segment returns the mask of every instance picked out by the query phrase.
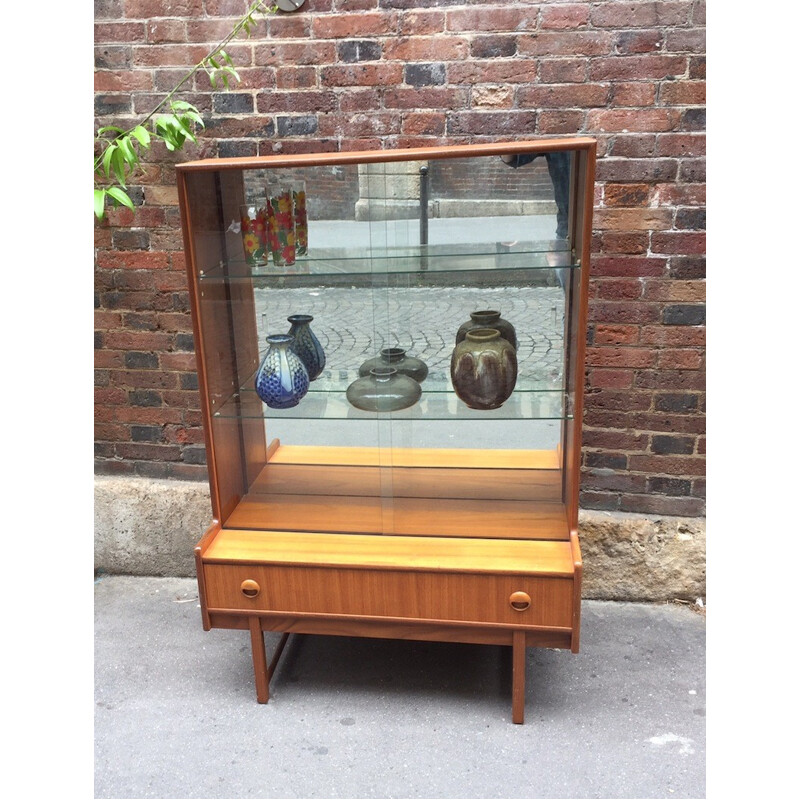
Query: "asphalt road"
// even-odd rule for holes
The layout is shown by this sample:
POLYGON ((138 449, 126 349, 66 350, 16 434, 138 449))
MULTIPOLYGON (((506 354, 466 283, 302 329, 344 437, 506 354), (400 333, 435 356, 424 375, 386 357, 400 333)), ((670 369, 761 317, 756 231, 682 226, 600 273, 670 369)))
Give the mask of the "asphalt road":
MULTIPOLYGON (((95 798, 705 798, 705 616, 686 606, 584 602, 580 654, 548 649, 528 649, 525 725, 511 724, 511 665, 508 647, 306 636, 291 636, 274 676, 269 705, 256 704, 248 634, 244 631, 202 630, 194 579, 104 576, 95 584, 95 798)), ((267 646, 272 649, 279 636, 267 634, 267 646)))

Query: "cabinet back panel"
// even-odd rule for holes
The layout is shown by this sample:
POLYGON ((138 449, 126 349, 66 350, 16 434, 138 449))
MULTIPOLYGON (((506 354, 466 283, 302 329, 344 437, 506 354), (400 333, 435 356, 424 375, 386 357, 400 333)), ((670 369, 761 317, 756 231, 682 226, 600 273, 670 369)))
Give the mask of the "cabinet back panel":
POLYGON ((435 468, 340 466, 291 465, 269 463, 250 487, 250 495, 294 494, 299 495, 312 495, 381 496, 389 490, 396 497, 429 497, 450 498, 561 501, 561 474, 559 470, 536 470, 435 468))
POLYGON ((247 495, 227 518, 227 527, 263 530, 388 534, 422 536, 569 540, 564 504, 526 501, 424 498, 298 495, 247 495))

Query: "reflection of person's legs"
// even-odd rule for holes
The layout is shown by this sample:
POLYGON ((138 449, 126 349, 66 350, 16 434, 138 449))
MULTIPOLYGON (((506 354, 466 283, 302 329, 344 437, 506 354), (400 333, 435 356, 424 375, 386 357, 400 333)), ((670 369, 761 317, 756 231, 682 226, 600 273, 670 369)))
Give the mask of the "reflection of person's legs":
POLYGON ((556 237, 560 239, 566 239, 568 234, 569 194, 570 154, 566 152, 555 152, 545 154, 549 172, 553 185, 555 202, 557 207, 557 220, 556 237))
MULTIPOLYGON (((566 240, 568 235, 570 156, 568 152, 554 152, 546 154, 548 169, 553 186, 557 212, 556 238, 566 240)), ((556 277, 560 286, 565 289, 567 275, 565 269, 555 269, 556 277)), ((570 258, 567 253, 555 252, 555 260, 563 264, 570 258)))
POLYGON ((503 162, 515 169, 530 163, 542 155, 545 157, 553 187, 557 213, 556 237, 560 239, 566 239, 568 234, 569 195, 570 154, 566 152, 549 152, 542 154, 521 154, 501 156, 503 162))
MULTIPOLYGON (((515 169, 530 163, 543 154, 546 159, 554 193, 554 198, 556 205, 556 228, 555 235, 557 239, 566 240, 568 236, 569 210, 570 166, 570 153, 557 151, 540 154, 521 154, 501 156, 503 162, 515 169)), ((554 250, 549 253, 547 257, 549 264, 554 267, 554 271, 559 284, 564 290, 566 282, 566 270, 558 267, 569 262, 569 255, 566 251, 554 250)))

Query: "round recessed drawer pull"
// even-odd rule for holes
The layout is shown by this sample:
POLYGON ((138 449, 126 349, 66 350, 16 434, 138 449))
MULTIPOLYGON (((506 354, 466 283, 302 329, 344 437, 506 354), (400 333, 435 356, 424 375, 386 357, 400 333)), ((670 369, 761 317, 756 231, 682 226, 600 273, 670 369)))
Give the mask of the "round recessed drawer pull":
POLYGON ((511 594, 509 598, 509 603, 512 608, 517 611, 524 611, 530 607, 531 603, 531 598, 526 592, 518 591, 511 594))
POLYGON ((243 595, 249 598, 254 598, 259 594, 260 590, 259 584, 253 580, 248 579, 243 581, 240 588, 243 595))

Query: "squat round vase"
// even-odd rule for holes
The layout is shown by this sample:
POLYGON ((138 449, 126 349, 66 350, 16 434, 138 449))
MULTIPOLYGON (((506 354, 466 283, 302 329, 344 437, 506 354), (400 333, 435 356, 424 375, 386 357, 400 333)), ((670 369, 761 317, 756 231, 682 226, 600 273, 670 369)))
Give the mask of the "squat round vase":
POLYGON ((373 368, 391 367, 401 374, 406 375, 419 383, 425 380, 428 374, 428 367, 421 359, 408 355, 405 349, 400 347, 382 348, 379 356, 365 361, 359 369, 359 376, 367 376, 373 368))
POLYGON ((315 380, 322 372, 326 363, 325 353, 318 339, 311 329, 310 324, 314 319, 312 315, 295 314, 286 318, 292 324, 288 334, 294 337, 293 348, 295 352, 306 367, 310 381, 315 380))
POLYGON ((473 330, 481 328, 493 328, 499 331, 500 335, 510 343, 515 350, 517 349, 517 339, 514 326, 509 322, 501 317, 501 312, 496 310, 480 310, 470 313, 470 320, 462 324, 458 330, 456 336, 456 345, 464 340, 466 334, 469 330, 473 330))
POLYGON ((422 392, 420 385, 413 379, 400 373, 394 367, 377 367, 370 370, 368 375, 358 378, 347 388, 346 395, 350 404, 359 409, 367 411, 388 412, 401 410, 412 406, 420 399, 422 392))
POLYGON ((516 351, 506 339, 502 338, 499 332, 492 328, 479 328, 466 332, 464 340, 456 345, 451 358, 451 380, 457 396, 471 408, 479 410, 489 410, 499 408, 510 396, 514 389, 517 377, 517 364, 516 351))
POLYGON ((260 399, 268 406, 275 409, 285 409, 295 407, 308 391, 309 377, 306 367, 292 348, 293 338, 290 334, 273 334, 266 337, 269 347, 257 371, 255 379, 255 389, 260 399))

